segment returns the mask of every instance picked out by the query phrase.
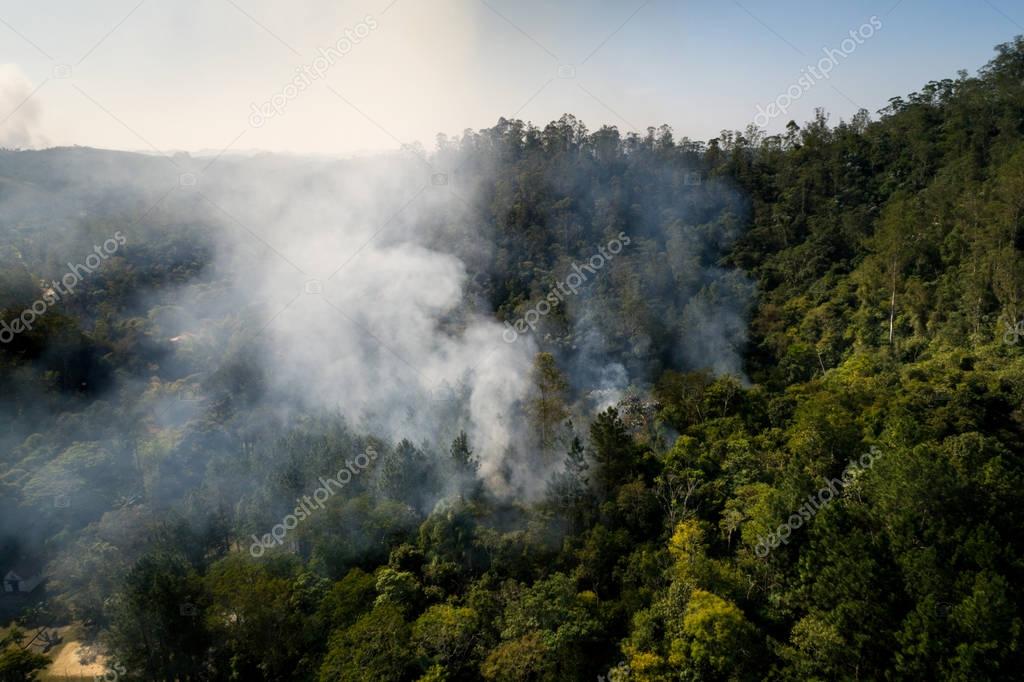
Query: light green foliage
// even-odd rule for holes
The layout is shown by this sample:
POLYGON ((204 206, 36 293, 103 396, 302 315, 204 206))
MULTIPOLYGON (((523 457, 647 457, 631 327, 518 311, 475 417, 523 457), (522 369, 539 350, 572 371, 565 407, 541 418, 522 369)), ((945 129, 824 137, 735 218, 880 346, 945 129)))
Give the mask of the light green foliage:
MULTIPOLYGON (((0 516, 21 542, 0 542, 4 568, 34 553, 46 559, 53 608, 86 620, 135 680, 386 680, 576 682, 614 674, 649 682, 729 680, 1013 680, 1024 670, 1024 293, 1024 39, 1017 38, 979 73, 929 83, 870 119, 866 111, 832 125, 823 111, 777 135, 726 131, 708 143, 676 138, 667 126, 625 135, 608 126, 592 132, 569 114, 540 128, 516 119, 440 141, 431 162, 474 178, 470 209, 423 220, 424 245, 467 265, 466 299, 499 322, 512 322, 546 296, 579 263, 621 233, 631 242, 578 292, 553 306, 527 342, 537 346, 527 395, 498 421, 520 427, 507 451, 483 442, 458 400, 440 412, 437 443, 406 433, 361 433, 397 415, 346 415, 266 403, 267 369, 247 345, 264 321, 237 306, 212 250, 220 229, 197 216, 155 212, 73 305, 54 310, 0 352, 0 516), (257 560, 247 550, 350 457, 372 445, 379 458, 257 560), (813 508, 807 502, 868 452, 878 455, 813 508), (612 406, 607 381, 620 364, 634 385, 612 406), (759 552, 759 543, 783 524, 793 525, 786 542, 759 552), (191 301, 215 312, 187 320, 191 301), (196 334, 172 343, 163 336, 187 329, 196 334)), ((0 221, 0 304, 5 318, 69 252, 137 212, 140 196, 108 196, 113 208, 76 226, 28 204, 14 220, 0 221)), ((126 175, 160 160, 85 149, 0 153, 0 188, 23 175, 57 193, 63 162, 115 166, 126 175)), ((38 663, 7 642, 0 656, 3 674, 29 676, 38 663)), ((467 318, 454 308, 439 325, 457 331, 467 318)))

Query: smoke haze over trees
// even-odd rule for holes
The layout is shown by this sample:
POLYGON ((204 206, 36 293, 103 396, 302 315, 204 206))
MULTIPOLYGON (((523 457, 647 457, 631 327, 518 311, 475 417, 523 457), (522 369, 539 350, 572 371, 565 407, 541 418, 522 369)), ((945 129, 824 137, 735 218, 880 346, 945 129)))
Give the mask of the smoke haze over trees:
MULTIPOLYGON (((128 680, 583 680, 1012 679, 1022 665, 1022 434, 1024 422, 1024 40, 1017 38, 978 74, 931 82, 879 112, 832 124, 825 113, 776 137, 752 128, 698 143, 662 126, 640 134, 588 128, 569 113, 541 128, 514 118, 419 149, 346 160, 279 155, 155 156, 81 148, 0 151, 0 353, 0 568, 36 561, 46 575, 45 598, 17 614, 26 626, 77 622, 128 680)), ((0 672, 27 675, 33 666, 11 634, 0 651, 0 672)))

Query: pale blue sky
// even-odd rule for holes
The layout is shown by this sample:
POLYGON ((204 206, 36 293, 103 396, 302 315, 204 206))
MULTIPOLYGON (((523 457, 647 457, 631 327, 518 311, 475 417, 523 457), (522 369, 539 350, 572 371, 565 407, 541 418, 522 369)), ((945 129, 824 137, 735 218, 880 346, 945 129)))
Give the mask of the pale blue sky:
POLYGON ((992 47, 1024 32, 1024 2, 1005 0, 887 0, 840 3, 755 0, 678 1, 572 0, 557 3, 523 0, 310 0, 289 2, 266 0, 0 0, 0 91, 0 145, 32 146, 74 144, 136 150, 259 149, 337 154, 384 149, 417 139, 432 147, 434 133, 491 126, 499 116, 517 116, 542 124, 568 111, 595 128, 607 122, 623 130, 670 123, 678 135, 707 140, 722 129, 745 128, 758 111, 797 82, 804 67, 819 62, 825 48, 839 48, 849 34, 876 16, 882 27, 835 66, 828 81, 818 81, 767 127, 778 131, 791 117, 802 123, 821 105, 836 119, 849 117, 860 105, 872 111, 933 79, 953 77, 961 67, 972 73, 992 56, 992 47), (333 44, 355 29, 366 34, 304 91, 284 94, 297 69, 312 67, 317 48, 333 44), (254 128, 251 108, 277 96, 281 111, 254 128))

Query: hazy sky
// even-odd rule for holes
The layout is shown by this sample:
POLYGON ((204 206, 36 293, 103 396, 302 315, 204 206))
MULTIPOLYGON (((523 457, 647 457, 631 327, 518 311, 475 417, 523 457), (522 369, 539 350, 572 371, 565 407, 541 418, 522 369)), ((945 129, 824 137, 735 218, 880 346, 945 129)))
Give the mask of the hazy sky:
POLYGON ((1019 0, 887 0, 841 3, 753 0, 603 0, 548 2, 534 0, 121 0, 0 0, 0 145, 25 147, 73 144, 132 150, 268 150, 338 154, 385 149, 417 140, 432 148, 435 133, 492 126, 499 116, 517 116, 541 125, 570 111, 594 129, 607 122, 625 130, 669 123, 678 135, 707 140, 724 128, 740 129, 791 86, 803 91, 786 112, 767 123, 770 131, 780 130, 791 117, 802 123, 820 105, 836 118, 849 116, 861 106, 873 111, 933 78, 954 77, 960 67, 973 72, 991 57, 993 46, 1024 32, 1024 7, 1019 0), (874 17, 882 26, 836 61, 828 79, 798 80, 830 50, 874 17), (317 52, 333 46, 332 65, 317 52))

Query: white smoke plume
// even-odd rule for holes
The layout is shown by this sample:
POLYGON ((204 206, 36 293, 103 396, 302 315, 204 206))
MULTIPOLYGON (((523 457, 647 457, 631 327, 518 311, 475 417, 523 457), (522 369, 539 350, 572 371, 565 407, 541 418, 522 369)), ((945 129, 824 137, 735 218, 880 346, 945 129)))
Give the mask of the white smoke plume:
POLYGON ((428 245, 450 223, 467 221, 464 190, 434 183, 432 169, 417 157, 405 155, 397 158, 302 164, 274 159, 218 162, 196 185, 195 194, 230 235, 221 247, 225 266, 245 282, 238 309, 257 307, 264 326, 256 345, 267 382, 269 400, 298 409, 338 409, 358 426, 396 439, 404 437, 445 449, 457 430, 465 428, 481 461, 481 476, 493 480, 508 449, 516 445, 518 403, 528 395, 534 345, 526 339, 511 345, 502 340, 503 327, 473 306, 464 293, 470 274, 458 258, 428 245))
POLYGON ((0 147, 11 148, 29 148, 45 146, 45 140, 39 131, 42 113, 41 105, 33 96, 34 86, 27 76, 15 64, 0 64, 0 147))

